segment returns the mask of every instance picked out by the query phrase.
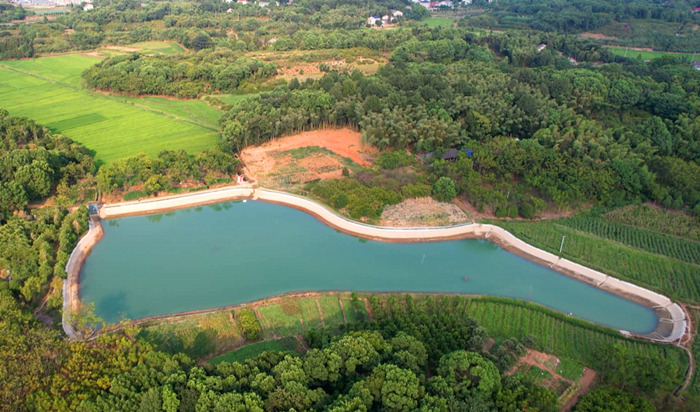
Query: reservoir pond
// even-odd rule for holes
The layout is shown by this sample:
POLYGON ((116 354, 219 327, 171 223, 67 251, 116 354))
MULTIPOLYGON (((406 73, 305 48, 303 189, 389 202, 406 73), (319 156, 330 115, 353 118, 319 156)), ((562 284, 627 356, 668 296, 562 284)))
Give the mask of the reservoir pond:
POLYGON ((113 322, 123 318, 133 319, 236 304, 290 292, 336 290, 366 292, 439 292, 504 296, 533 301, 567 314, 603 325, 638 333, 650 332, 657 326, 658 318, 651 309, 566 276, 507 251, 491 242, 476 239, 409 243, 391 243, 361 239, 335 230, 308 214, 290 207, 256 201, 226 202, 156 214, 118 218, 103 221, 104 236, 94 247, 81 270, 80 295, 83 302, 94 302, 96 314, 106 321, 113 322))

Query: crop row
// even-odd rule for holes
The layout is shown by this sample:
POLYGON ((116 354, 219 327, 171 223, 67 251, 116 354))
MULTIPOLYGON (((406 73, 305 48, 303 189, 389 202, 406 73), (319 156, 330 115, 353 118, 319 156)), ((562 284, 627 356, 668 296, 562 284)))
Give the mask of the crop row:
POLYGON ((644 206, 629 205, 606 213, 601 217, 606 220, 629 225, 649 230, 696 241, 700 241, 700 218, 691 216, 681 213, 668 211, 657 208, 644 205, 644 206))
POLYGON ((536 347, 545 352, 567 357, 595 368, 601 366, 601 349, 613 345, 623 345, 629 352, 668 359, 678 371, 685 371, 686 361, 683 353, 676 348, 626 339, 612 331, 601 328, 576 319, 571 319, 529 303, 511 302, 507 299, 491 298, 478 298, 472 300, 467 311, 470 316, 476 319, 480 326, 484 327, 490 335, 497 339, 513 336, 522 339, 528 335, 534 339, 536 347))
POLYGON ((700 265, 685 262, 625 246, 615 242, 558 224, 535 222, 499 222, 499 224, 521 239, 538 247, 558 254, 563 235, 565 238, 561 256, 613 276, 653 289, 674 298, 692 302, 700 302, 700 265))
POLYGON ((622 243, 639 249, 696 264, 700 263, 700 242, 691 241, 623 224, 613 222, 593 217, 561 219, 558 223, 608 239, 622 243))

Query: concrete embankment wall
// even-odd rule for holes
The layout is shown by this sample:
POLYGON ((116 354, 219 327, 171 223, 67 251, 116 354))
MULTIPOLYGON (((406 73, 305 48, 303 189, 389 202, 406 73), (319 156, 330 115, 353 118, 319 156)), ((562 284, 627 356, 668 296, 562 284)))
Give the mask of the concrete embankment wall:
POLYGON ((78 310, 80 305, 79 294, 79 278, 82 265, 89 254, 93 246, 102 238, 103 234, 102 226, 96 217, 91 216, 89 222, 89 231, 80 239, 70 256, 66 268, 67 277, 63 285, 63 312, 62 321, 64 332, 72 339, 77 339, 78 335, 74 329, 71 322, 71 314, 78 310))
MULTIPOLYGON (((685 334, 686 324, 685 312, 668 298, 657 293, 604 274, 537 248, 523 241, 500 227, 486 224, 468 224, 445 227, 417 228, 397 228, 373 226, 349 220, 339 215, 322 205, 307 198, 273 190, 237 186, 209 190, 188 194, 148 200, 105 205, 100 210, 100 217, 104 219, 132 215, 152 213, 234 199, 249 198, 282 204, 297 208, 313 215, 333 227, 350 234, 361 237, 386 241, 410 242, 468 238, 485 238, 511 251, 559 272, 649 307, 655 310, 660 320, 658 327, 652 333, 637 337, 668 343, 677 341, 685 334)), ((64 300, 77 301, 77 286, 70 287, 71 282, 77 284, 81 261, 80 259, 74 277, 69 277, 64 287, 64 300), (66 290, 75 291, 75 296, 65 300, 66 290)), ((82 260, 88 252, 81 252, 82 260)))

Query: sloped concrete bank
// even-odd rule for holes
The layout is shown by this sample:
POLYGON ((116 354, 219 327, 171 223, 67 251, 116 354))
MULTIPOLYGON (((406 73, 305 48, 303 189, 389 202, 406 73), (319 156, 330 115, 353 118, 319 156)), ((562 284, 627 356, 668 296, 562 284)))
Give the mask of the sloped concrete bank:
MULTIPOLYGON (((313 200, 283 192, 249 187, 235 186, 149 200, 105 205, 100 208, 99 215, 102 219, 159 212, 235 199, 255 199, 290 206, 310 213, 330 226, 355 236, 383 241, 404 242, 427 241, 472 238, 484 238, 520 255, 561 273, 651 308, 658 314, 659 322, 656 329, 649 334, 635 335, 625 331, 620 331, 626 335, 664 343, 676 343, 682 338, 686 330, 686 316, 682 308, 663 295, 604 274, 537 248, 519 239, 500 227, 486 224, 467 224, 444 227, 416 228, 396 228, 375 226, 349 220, 313 200)), ((70 337, 76 336, 74 331, 69 332, 66 307, 75 309, 78 300, 80 268, 90 249, 102 235, 101 229, 94 229, 91 221, 91 230, 81 241, 72 255, 67 267, 68 277, 64 286, 64 329, 70 337)))
POLYGON ((79 309, 80 302, 79 297, 79 281, 80 271, 83 263, 89 254, 93 246, 102 238, 103 234, 102 227, 97 217, 91 216, 89 222, 89 231, 80 239, 70 256, 66 268, 67 277, 63 285, 63 314, 62 323, 64 331, 71 339, 78 339, 79 337, 73 326, 71 319, 71 315, 79 309))

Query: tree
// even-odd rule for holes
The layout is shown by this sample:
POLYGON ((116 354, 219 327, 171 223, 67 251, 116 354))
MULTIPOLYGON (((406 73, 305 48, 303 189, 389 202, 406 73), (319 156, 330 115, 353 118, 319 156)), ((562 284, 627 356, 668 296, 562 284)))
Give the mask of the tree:
POLYGON ((464 351, 455 351, 441 358, 437 372, 454 391, 456 396, 462 399, 473 397, 480 397, 488 399, 499 389, 501 384, 499 371, 494 364, 477 353, 464 351))
POLYGON ((611 387, 607 386, 603 386, 595 389, 582 397, 574 408, 574 412, 595 412, 599 411, 620 412, 652 412, 657 409, 647 400, 640 396, 611 387))
POLYGON ((438 179, 435 183, 433 187, 433 196, 437 201, 447 202, 453 199, 456 195, 456 186, 454 181, 449 177, 443 176, 438 179))
POLYGON ((245 335, 248 340, 256 340, 260 338, 262 334, 262 330, 259 322, 257 319, 255 314, 252 310, 244 308, 239 311, 237 315, 237 319, 238 319, 245 335))
POLYGON ((193 39, 191 43, 191 47, 195 50, 200 50, 211 47, 212 45, 212 41, 210 36, 204 33, 200 33, 193 39))
POLYGON ((408 411, 416 408, 421 388, 420 382, 412 371, 390 364, 384 364, 374 368, 372 375, 365 382, 365 387, 372 393, 374 400, 381 403, 383 410, 398 411, 408 411))

